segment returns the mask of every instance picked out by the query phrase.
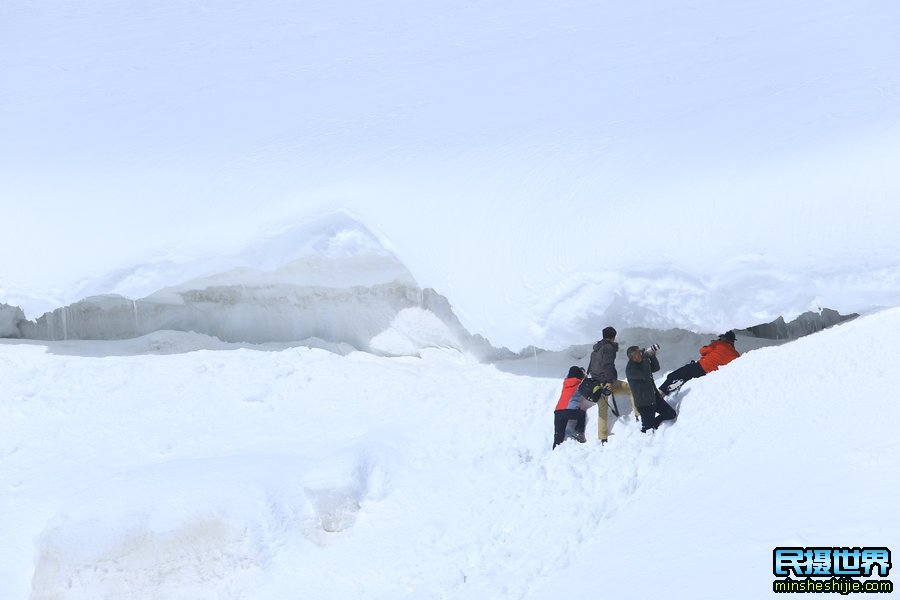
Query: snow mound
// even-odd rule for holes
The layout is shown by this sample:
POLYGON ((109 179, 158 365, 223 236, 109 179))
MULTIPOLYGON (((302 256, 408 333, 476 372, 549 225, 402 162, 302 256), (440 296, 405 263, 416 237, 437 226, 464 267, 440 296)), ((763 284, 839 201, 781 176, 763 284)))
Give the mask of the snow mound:
POLYGON ((702 276, 671 265, 580 273, 573 276, 568 287, 532 308, 535 335, 548 348, 564 347, 573 340, 597 337, 605 326, 613 323, 620 331, 626 327, 663 330, 679 328, 699 332, 712 332, 749 328, 778 319, 790 321, 808 312, 820 314, 824 307, 869 311, 897 305, 900 277, 900 267, 895 264, 859 271, 840 266, 816 264, 794 272, 788 272, 770 259, 746 256, 736 260, 724 260, 702 276))
POLYGON ((117 597, 144 598, 201 598, 242 597, 239 590, 252 585, 272 566, 275 549, 289 540, 304 539, 310 547, 327 544, 327 534, 352 528, 356 514, 365 502, 381 500, 388 492, 382 457, 392 460, 382 447, 358 446, 316 461, 294 457, 242 456, 237 458, 175 461, 132 471, 80 494, 64 505, 39 538, 32 599, 117 597))
POLYGON ((232 254, 181 263, 158 261, 118 272, 92 285, 118 292, 90 297, 44 315, 32 322, 24 320, 21 315, 4 309, 0 323, 8 334, 43 340, 113 340, 135 338, 163 330, 201 333, 230 343, 300 343, 314 339, 316 346, 350 348, 385 354, 416 355, 421 348, 445 346, 486 356, 497 354, 487 341, 470 334, 459 322, 446 299, 428 289, 420 289, 409 272, 374 234, 347 214, 339 212, 269 235, 232 254), (145 291, 163 283, 167 284, 137 301, 119 294, 145 291))

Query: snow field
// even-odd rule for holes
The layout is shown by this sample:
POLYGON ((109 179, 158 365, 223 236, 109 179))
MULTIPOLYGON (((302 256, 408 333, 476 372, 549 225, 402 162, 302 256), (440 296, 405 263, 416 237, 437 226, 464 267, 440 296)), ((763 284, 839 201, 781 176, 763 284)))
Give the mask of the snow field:
MULTIPOLYGON (((105 342, 111 356, 72 356, 73 344, 0 344, 0 377, 9 384, 0 409, 0 525, 6 541, 0 550, 0 598, 543 598, 563 593, 605 598, 760 598, 771 588, 771 550, 777 545, 898 545, 900 530, 896 516, 898 445, 893 429, 898 411, 889 388, 899 357, 892 345, 900 315, 894 308, 776 348, 757 349, 712 375, 684 386, 679 422, 644 436, 631 418, 616 422, 609 445, 599 446, 592 417, 587 445, 570 442, 551 452, 553 408, 563 379, 510 375, 451 350, 426 350, 421 358, 383 358, 357 352, 341 357, 315 348, 196 350, 172 355, 116 356, 118 342, 105 342)), ((102 343, 85 345, 95 355, 102 343)), ((195 349, 197 336, 184 342, 195 349)))
MULTIPOLYGON (((619 486, 588 502, 608 458, 568 444, 549 458, 553 409, 560 382, 507 375, 448 351, 434 351, 425 359, 380 359, 357 352, 344 359, 318 350, 194 352, 171 356, 81 357, 47 355, 40 346, 3 345, 5 379, 15 381, 4 419, 4 472, 13 483, 4 513, 27 516, 3 559, 12 573, 33 573, 33 598, 89 598, 128 592, 143 597, 284 597, 300 588, 317 597, 426 597, 441 590, 521 595, 545 567, 545 557, 528 549, 560 536, 548 555, 559 559, 581 539, 581 510, 556 509, 568 505, 572 485, 597 522, 616 509, 618 497, 634 488, 639 463, 617 462, 619 486), (534 517, 533 526, 521 527, 522 510, 534 517), (511 576, 498 579, 497 563, 511 576)), ((25 597, 30 581, 23 575, 18 580, 16 597, 25 597)), ((629 430, 621 429, 617 442, 629 440, 629 430)))
MULTIPOLYGON (((346 359, 316 350, 201 352, 164 356, 86 358, 45 354, 40 346, 4 346, 4 380, 13 381, 3 421, 4 480, 12 482, 4 515, 27 513, 28 525, 19 524, 4 557, 19 591, 4 597, 26 597, 27 573, 34 571, 34 597, 52 597, 65 587, 68 597, 95 597, 99 592, 113 596, 123 589, 139 590, 148 597, 242 597, 240 581, 272 567, 276 549, 286 546, 301 564, 317 562, 308 547, 332 543, 365 506, 390 494, 393 481, 411 468, 427 472, 437 456, 460 444, 447 442, 416 460, 434 432, 427 414, 448 400, 446 388, 463 391, 462 419, 471 413, 466 407, 483 401, 473 386, 460 386, 456 376, 441 376, 443 360, 383 363, 360 353, 346 359), (427 381, 440 391, 429 392, 427 381)), ((320 581, 318 568, 299 573, 290 565, 284 575, 291 582, 320 581)), ((440 419, 452 432, 461 429, 458 419, 440 419)), ((476 374, 494 370, 473 363, 476 374)))

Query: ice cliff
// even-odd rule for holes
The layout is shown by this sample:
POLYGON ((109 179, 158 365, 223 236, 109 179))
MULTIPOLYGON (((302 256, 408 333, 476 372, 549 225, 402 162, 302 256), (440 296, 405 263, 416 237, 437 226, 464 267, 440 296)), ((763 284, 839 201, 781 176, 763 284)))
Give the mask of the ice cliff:
POLYGON ((507 354, 492 347, 486 339, 469 333, 457 319, 447 299, 433 290, 420 288, 411 274, 369 229, 345 213, 336 213, 270 234, 229 256, 206 257, 181 264, 170 259, 152 261, 132 269, 123 269, 94 286, 122 293, 94 295, 29 321, 18 307, 0 306, 0 336, 45 340, 133 338, 161 330, 192 331, 217 337, 226 342, 298 342, 343 352, 359 350, 386 355, 414 355, 424 347, 452 347, 486 359, 507 354), (134 300, 130 293, 158 289, 134 300))

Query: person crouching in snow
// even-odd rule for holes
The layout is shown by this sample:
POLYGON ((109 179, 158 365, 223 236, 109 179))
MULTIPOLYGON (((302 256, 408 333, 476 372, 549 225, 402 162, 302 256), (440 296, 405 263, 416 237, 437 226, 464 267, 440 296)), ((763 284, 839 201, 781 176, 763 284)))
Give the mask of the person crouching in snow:
POLYGON ((695 378, 702 377, 737 358, 741 355, 735 348, 735 335, 733 331, 728 331, 699 350, 701 357, 698 361, 693 361, 669 373, 664 382, 659 388, 664 397, 677 390, 687 381, 695 378))
POLYGON ((572 366, 569 371, 567 376, 563 383, 561 394, 554 411, 554 449, 564 441, 566 428, 569 420, 576 420, 574 439, 582 443, 586 441, 584 434, 586 426, 586 401, 577 391, 586 374, 582 367, 572 366))
POLYGON ((640 415, 642 424, 642 432, 657 428, 663 421, 675 419, 677 415, 675 411, 662 397, 656 388, 652 373, 659 370, 660 366, 653 350, 643 350, 637 346, 631 346, 626 351, 629 361, 626 367, 626 377, 632 392, 635 405, 640 415))

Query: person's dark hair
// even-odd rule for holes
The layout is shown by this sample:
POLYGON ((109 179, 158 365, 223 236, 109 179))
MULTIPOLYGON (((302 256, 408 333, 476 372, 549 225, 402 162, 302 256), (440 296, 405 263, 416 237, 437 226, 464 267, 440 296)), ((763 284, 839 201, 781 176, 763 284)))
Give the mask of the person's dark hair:
POLYGON ((617 333, 616 329, 610 326, 609 326, 602 329, 602 334, 603 338, 608 339, 612 339, 616 337, 617 333))
POLYGON ((567 378, 575 378, 584 379, 586 375, 584 368, 577 366, 572 366, 569 370, 567 378))
POLYGON ((635 352, 639 352, 641 347, 637 346, 630 346, 627 350, 626 352, 626 356, 628 356, 630 360, 632 354, 635 352))
POLYGON ((719 337, 727 340, 733 343, 734 343, 736 338, 735 334, 733 330, 730 330, 725 333, 720 335, 719 337))

